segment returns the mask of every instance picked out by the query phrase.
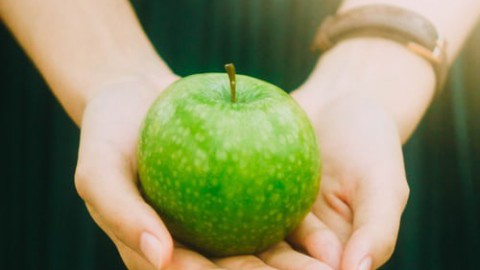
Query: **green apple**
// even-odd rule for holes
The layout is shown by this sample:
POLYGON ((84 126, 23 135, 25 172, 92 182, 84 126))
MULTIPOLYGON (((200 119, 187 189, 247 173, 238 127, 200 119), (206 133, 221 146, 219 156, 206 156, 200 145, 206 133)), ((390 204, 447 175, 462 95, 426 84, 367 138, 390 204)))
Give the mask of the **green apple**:
POLYGON ((282 240, 297 226, 310 210, 319 190, 320 160, 316 137, 311 124, 305 113, 289 95, 274 85, 251 77, 239 75, 235 78, 234 70, 229 69, 229 76, 223 73, 211 73, 188 76, 176 82, 162 93, 149 110, 142 126, 138 150, 138 161, 140 182, 146 199, 158 212, 175 238, 207 255, 220 256, 257 253, 282 240))

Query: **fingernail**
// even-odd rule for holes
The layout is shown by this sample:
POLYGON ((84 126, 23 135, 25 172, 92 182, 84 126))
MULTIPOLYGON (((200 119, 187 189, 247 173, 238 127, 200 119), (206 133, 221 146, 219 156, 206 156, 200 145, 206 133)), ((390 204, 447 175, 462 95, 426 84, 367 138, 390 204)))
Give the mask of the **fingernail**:
POLYGON ((370 257, 366 257, 368 258, 363 259, 361 263, 360 263, 358 268, 356 269, 361 270, 371 270, 372 263, 372 259, 370 257))
POLYGON ((141 236, 140 243, 140 247, 142 252, 144 256, 156 269, 160 269, 162 265, 162 245, 160 241, 156 237, 149 233, 144 232, 141 236))

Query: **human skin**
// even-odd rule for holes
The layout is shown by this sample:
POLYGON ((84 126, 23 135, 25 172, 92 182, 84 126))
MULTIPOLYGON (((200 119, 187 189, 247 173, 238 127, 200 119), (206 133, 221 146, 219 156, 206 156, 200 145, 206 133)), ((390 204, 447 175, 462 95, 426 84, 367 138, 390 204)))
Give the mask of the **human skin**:
MULTIPOLYGON (((321 145, 324 165, 321 193, 311 213, 289 239, 256 256, 239 256, 212 260, 173 242, 161 219, 149 205, 144 202, 137 189, 135 153, 139 127, 149 105, 162 90, 178 78, 155 52, 126 1, 0 0, 0 16, 32 59, 69 115, 81 128, 81 139, 75 183, 78 191, 94 220, 114 242, 129 269, 334 269, 359 270, 377 268, 391 256, 398 232, 399 221, 408 197, 408 187, 405 176, 401 147, 416 127, 432 98, 435 81, 433 71, 427 62, 396 43, 387 40, 361 38, 343 42, 322 56, 308 80, 292 95, 306 111, 315 127, 321 145), (302 247, 309 255, 295 251, 290 245, 302 247)), ((387 1, 348 0, 341 6, 342 10, 373 2, 394 3, 416 11, 431 19, 448 41, 449 63, 453 60, 480 12, 480 2, 475 0, 447 1, 419 0, 387 1)))
MULTIPOLYGON (((324 168, 319 198, 313 208, 312 224, 316 221, 317 233, 302 231, 311 235, 306 250, 315 250, 312 255, 329 263, 333 268, 348 269, 365 269, 378 268, 390 258, 396 242, 400 220, 409 192, 405 176, 401 146, 411 135, 432 100, 436 81, 433 70, 428 62, 393 41, 377 38, 359 38, 342 42, 323 56, 306 82, 292 94, 307 112, 316 127, 324 162, 324 168)), ((345 2, 340 8, 340 12, 362 5, 379 2, 401 6, 422 14, 432 22, 447 41, 447 63, 451 64, 460 50, 464 41, 473 27, 480 14, 480 1, 457 1, 454 6, 448 1, 391 1, 352 0, 345 2)))

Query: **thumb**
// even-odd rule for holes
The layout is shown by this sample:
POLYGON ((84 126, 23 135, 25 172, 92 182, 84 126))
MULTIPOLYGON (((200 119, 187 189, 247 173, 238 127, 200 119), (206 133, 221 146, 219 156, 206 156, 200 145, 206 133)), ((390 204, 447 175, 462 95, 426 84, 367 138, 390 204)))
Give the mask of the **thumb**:
POLYGON ((390 258, 393 253, 397 239, 401 216, 405 207, 408 197, 408 186, 405 179, 391 183, 390 179, 377 179, 380 181, 369 181, 372 185, 364 185, 359 192, 358 196, 352 205, 354 216, 353 232, 346 244, 342 261, 342 269, 349 270, 366 270, 375 269, 381 266, 390 258))
POLYGON ((169 261, 172 253, 173 245, 172 240, 165 226, 157 214, 142 198, 135 183, 135 175, 129 163, 109 145, 93 143, 85 144, 80 146, 79 159, 75 179, 76 188, 79 194, 85 202, 96 223, 105 231, 114 242, 118 241, 146 260, 157 269, 164 267, 169 261))

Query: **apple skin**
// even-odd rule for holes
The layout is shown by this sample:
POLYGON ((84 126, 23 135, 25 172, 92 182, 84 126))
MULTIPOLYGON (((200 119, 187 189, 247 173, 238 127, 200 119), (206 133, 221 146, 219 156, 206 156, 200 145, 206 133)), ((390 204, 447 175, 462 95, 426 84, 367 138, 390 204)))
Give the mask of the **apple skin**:
POLYGON ((142 126, 138 150, 138 160, 140 183, 147 201, 157 210, 174 238, 209 256, 226 256, 257 253, 282 240, 299 224, 309 211, 318 193, 321 167, 318 145, 312 125, 304 112, 288 94, 272 84, 245 75, 237 75, 236 103, 232 103, 228 76, 223 73, 206 73, 186 77, 173 84, 160 95, 150 108, 142 126))

